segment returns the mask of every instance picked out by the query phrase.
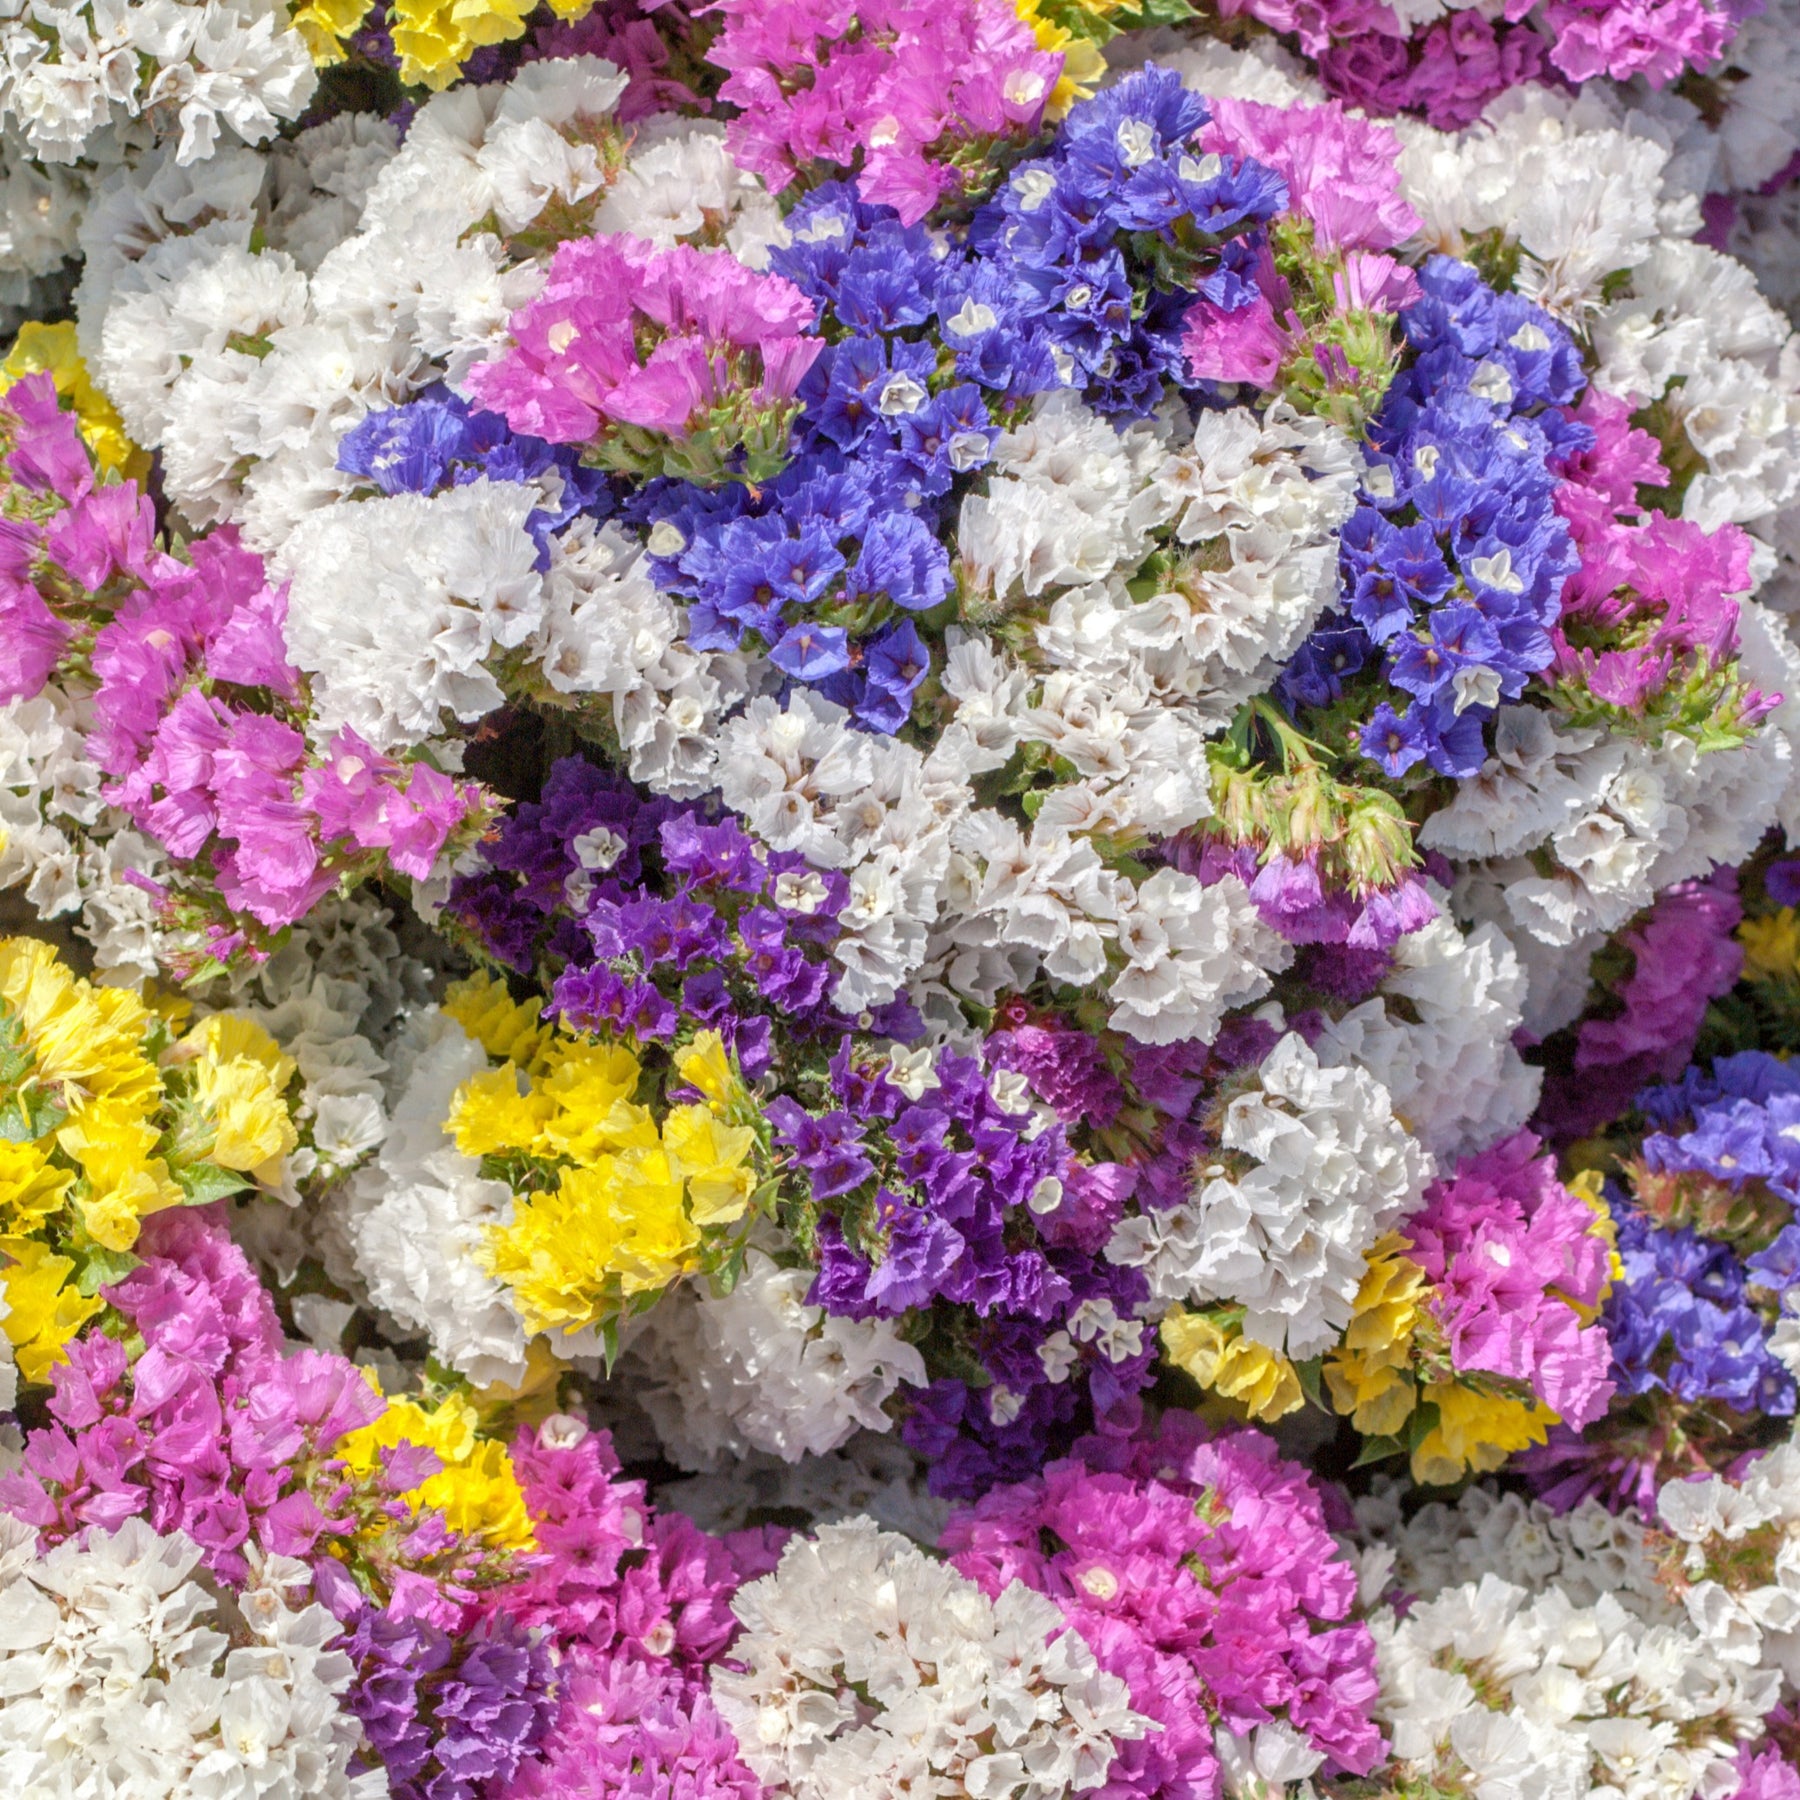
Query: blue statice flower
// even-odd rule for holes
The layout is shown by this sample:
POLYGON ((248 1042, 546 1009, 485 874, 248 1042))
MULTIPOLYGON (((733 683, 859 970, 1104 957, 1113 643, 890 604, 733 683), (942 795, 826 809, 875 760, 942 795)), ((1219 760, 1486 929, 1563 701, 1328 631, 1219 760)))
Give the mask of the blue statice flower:
POLYGON ((1641 1152, 1646 1167, 1659 1175, 1700 1174, 1734 1189, 1756 1181, 1790 1204, 1800 1204, 1800 1069, 1762 1051, 1748 1051, 1715 1060, 1709 1072, 1690 1066, 1676 1082, 1649 1089, 1639 1098, 1639 1106, 1658 1129, 1645 1135, 1641 1152))
POLYGON ((1769 1325, 1750 1300, 1750 1286, 1771 1286, 1768 1276, 1794 1258, 1771 1251, 1747 1265, 1728 1246, 1688 1228, 1664 1229, 1635 1208, 1619 1201, 1613 1208, 1624 1275, 1607 1300, 1602 1318, 1613 1349, 1615 1381, 1625 1396, 1663 1392, 1684 1403, 1717 1402, 1739 1411, 1785 1416, 1795 1412, 1794 1378, 1769 1349, 1769 1325))
POLYGON ((1200 151, 1196 140, 1209 110, 1173 71, 1150 66, 1072 109, 1048 156, 1021 164, 974 226, 973 239, 1003 274, 1010 301, 1032 333, 1049 343, 1061 381, 1078 388, 1094 409, 1117 419, 1146 418, 1162 400, 1167 383, 1185 381, 1180 336, 1186 312, 1198 296, 1232 311, 1255 298, 1253 234, 1288 205, 1286 181, 1262 164, 1200 151))
POLYGON ((339 441, 337 468, 363 478, 385 496, 407 493, 428 495, 483 479, 540 485, 546 502, 527 517, 526 528, 538 546, 538 567, 548 566, 550 540, 581 513, 605 518, 614 508, 611 484, 602 472, 581 466, 577 449, 512 432, 503 417, 475 408, 438 383, 400 407, 369 413, 339 441))
POLYGON ((1361 502, 1340 539, 1341 603, 1293 660, 1278 688, 1290 709, 1325 707, 1339 700, 1349 679, 1378 660, 1388 689, 1361 730, 1361 749, 1393 776, 1423 759, 1434 772, 1461 779, 1477 772, 1485 757, 1484 727, 1501 701, 1519 699, 1530 677, 1550 665, 1563 588, 1579 561, 1568 527, 1555 511, 1553 461, 1586 447, 1592 435, 1563 412, 1585 385, 1578 349, 1563 326, 1521 297, 1488 288, 1471 266, 1439 255, 1420 272, 1421 299, 1400 315, 1413 360, 1390 389, 1373 424, 1361 502))

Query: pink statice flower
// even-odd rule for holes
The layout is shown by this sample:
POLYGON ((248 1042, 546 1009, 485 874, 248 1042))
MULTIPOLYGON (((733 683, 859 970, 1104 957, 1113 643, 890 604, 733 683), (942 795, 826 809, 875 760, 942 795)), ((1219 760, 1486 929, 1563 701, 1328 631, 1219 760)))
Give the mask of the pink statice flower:
MULTIPOLYGON (((224 903, 273 930, 302 916, 361 859, 381 859, 413 878, 427 877, 452 833, 480 815, 479 790, 419 762, 405 765, 377 754, 346 730, 318 755, 302 730, 306 716, 299 673, 287 663, 282 633, 287 593, 269 583, 261 560, 224 527, 190 545, 186 563, 161 553, 140 558, 137 581, 95 636, 90 665, 98 680, 88 749, 110 782, 105 795, 181 864, 208 863, 224 903)), ((88 574, 102 573, 90 556, 88 574)))
POLYGON ((783 463, 799 384, 824 345, 812 334, 814 306, 790 281, 750 271, 728 251, 679 245, 663 250, 626 234, 565 242, 555 252, 542 293, 511 316, 512 346, 504 356, 472 369, 465 384, 474 400, 505 417, 512 429, 558 444, 591 444, 599 458, 636 473, 676 472, 692 479, 718 479, 740 468, 748 479, 763 479, 783 463))
POLYGON ((1134 1440, 1084 1439, 1075 1458, 1051 1463, 1032 1480, 1001 1487, 951 1516, 940 1542, 956 1568, 994 1596, 1015 1579, 1054 1600, 1104 1669, 1128 1683, 1132 1707, 1162 1727, 1118 1746, 1105 1791, 1115 1798, 1215 1794, 1220 1781, 1213 1722, 1240 1737, 1278 1719, 1290 1725, 1322 1759, 1325 1774, 1366 1774, 1387 1749, 1369 1714, 1377 1686, 1374 1642, 1366 1626, 1350 1620, 1358 1583, 1327 1528, 1320 1496, 1301 1466, 1281 1459, 1271 1439, 1248 1429, 1210 1438, 1192 1414, 1170 1412, 1156 1435, 1134 1440))
POLYGON ((892 206, 906 224, 916 223, 941 202, 959 200, 1000 167, 992 152, 1002 140, 1026 138, 1037 129, 1063 71, 1063 55, 1039 49, 1035 33, 1006 0, 828 0, 718 0, 725 23, 707 58, 728 73, 720 96, 739 110, 728 129, 731 154, 778 192, 799 178, 810 184, 852 172, 864 201, 892 206))
POLYGON ((1201 142, 1212 153, 1247 158, 1275 169, 1288 185, 1290 214, 1275 223, 1256 253, 1254 293, 1248 303, 1230 309, 1203 295, 1188 309, 1181 343, 1192 379, 1281 390, 1298 405, 1353 424, 1373 413, 1397 365, 1396 316, 1420 297, 1417 278, 1390 253, 1420 227, 1419 216, 1400 194, 1399 141, 1392 131, 1348 112, 1340 103, 1286 108, 1226 97, 1215 102, 1201 142))
POLYGON ((1666 485, 1668 477, 1653 439, 1631 425, 1628 403, 1590 387, 1570 414, 1594 433, 1594 449, 1558 463, 1557 513, 1567 522, 1581 561, 1563 590, 1560 619, 1550 632, 1555 658, 1545 674, 1564 709, 1579 720, 1616 726, 1636 722, 1654 736, 1673 728, 1704 744, 1740 741, 1780 700, 1753 689, 1737 672, 1739 605, 1752 589, 1752 541, 1740 527, 1728 523, 1710 533, 1695 522, 1639 508, 1638 487, 1666 485))
POLYGON ((1612 1395, 1610 1344, 1595 1314, 1608 1286, 1611 1250, 1594 1209, 1558 1181, 1554 1162, 1533 1133, 1523 1130, 1458 1165, 1453 1176, 1432 1185, 1424 1209, 1406 1222, 1407 1255, 1423 1268, 1432 1285, 1429 1307, 1446 1334, 1455 1371, 1485 1373, 1524 1383, 1570 1426, 1579 1427, 1602 1415, 1612 1395))
POLYGON ((1619 1115, 1646 1084, 1675 1079, 1692 1056, 1708 1005, 1730 991, 1741 973, 1744 950, 1734 935, 1742 915, 1735 870, 1720 869, 1707 879, 1675 884, 1659 895, 1647 918, 1623 937, 1621 946, 1632 956, 1632 971, 1615 987, 1619 1007, 1605 1016, 1584 1016, 1577 1029, 1573 1072, 1549 1079, 1539 1117, 1552 1136, 1565 1141, 1582 1137, 1619 1115))

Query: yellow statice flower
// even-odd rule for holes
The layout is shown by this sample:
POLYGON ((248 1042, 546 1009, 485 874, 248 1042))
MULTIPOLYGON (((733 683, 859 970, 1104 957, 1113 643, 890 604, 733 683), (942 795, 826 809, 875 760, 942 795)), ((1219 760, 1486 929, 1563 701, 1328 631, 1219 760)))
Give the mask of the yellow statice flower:
POLYGON ((1243 1405, 1252 1420, 1273 1421, 1303 1406, 1305 1397, 1296 1370, 1285 1357, 1234 1332, 1228 1333, 1206 1315, 1189 1313, 1178 1307, 1165 1314, 1160 1325, 1161 1342, 1171 1362, 1192 1376, 1199 1385, 1243 1405))
POLYGON ((1800 971, 1800 918, 1792 907, 1783 907, 1770 916, 1744 918, 1737 928, 1736 935, 1745 952, 1744 975, 1751 980, 1793 980, 1800 971))
POLYGON ((66 1359, 66 1345, 103 1306, 100 1296, 85 1297, 68 1282, 76 1267, 72 1259, 55 1254, 39 1239, 21 1237, 0 1237, 0 1274, 8 1309, 2 1325, 12 1345, 21 1378, 29 1383, 46 1383, 52 1369, 66 1359))
POLYGON ((34 321, 22 325, 0 368, 0 393, 30 374, 49 373, 64 407, 73 413, 80 434, 102 472, 142 482, 149 472, 152 457, 129 437, 121 417, 105 393, 95 385, 78 349, 75 325, 70 320, 53 324, 34 321))
POLYGON ((1548 1426, 1559 1422, 1558 1415, 1538 1401, 1483 1393, 1458 1381, 1426 1384, 1423 1398, 1438 1408, 1438 1424, 1412 1449, 1411 1464, 1414 1479, 1426 1485, 1445 1485, 1458 1481, 1467 1470, 1486 1473, 1499 1469, 1514 1452, 1546 1441, 1548 1426))
POLYGON ((698 1226, 729 1223, 742 1217, 755 1186, 755 1173, 750 1161, 756 1136, 750 1128, 726 1124, 705 1106, 684 1106, 673 1109, 663 1126, 662 1139, 674 1173, 687 1184, 690 1216, 698 1226))
POLYGON ((401 58, 400 79, 408 84, 422 84, 437 91, 450 86, 474 48, 500 43, 521 36, 536 0, 396 0, 389 19, 393 48, 401 58))
POLYGON ((616 1298, 662 1289, 688 1270, 702 1239, 686 1210, 684 1180, 659 1144, 563 1172, 558 1190, 518 1205, 510 1225, 490 1228, 487 1250, 488 1271, 509 1286, 529 1332, 574 1332, 596 1323, 616 1307, 616 1298))
POLYGON ((240 1014, 212 1014, 186 1036, 176 1054, 190 1059, 195 1098, 214 1133, 206 1156, 224 1168, 251 1174, 271 1183, 279 1181, 283 1159, 297 1147, 298 1137, 284 1095, 298 1067, 263 1027, 240 1014))
POLYGON ((523 1003, 513 1002, 503 981, 479 972, 449 986, 442 1009, 494 1058, 513 1061, 523 1067, 529 1066, 549 1037, 549 1029, 538 1022, 542 999, 535 997, 523 1003))
POLYGON ((153 1120, 107 1102, 87 1108, 56 1134, 57 1146, 80 1165, 82 1178, 76 1189, 77 1206, 86 1231, 100 1246, 113 1251, 127 1251, 135 1244, 143 1217, 184 1202, 186 1195, 172 1178, 167 1163, 154 1153, 162 1135, 153 1120))
POLYGON ((641 1078, 640 1064, 625 1047, 558 1037, 543 1053, 544 1073, 534 1087, 553 1107, 540 1132, 540 1153, 584 1163, 656 1137, 649 1111, 631 1101, 641 1078))
POLYGON ((1405 1254, 1406 1242, 1397 1234, 1388 1234, 1371 1249, 1352 1318, 1342 1344, 1325 1362, 1322 1373, 1335 1410, 1350 1415, 1356 1430, 1368 1436, 1390 1436, 1399 1431, 1416 1408, 1417 1390, 1409 1368, 1426 1288, 1425 1271, 1405 1254))
POLYGON ((72 975, 47 942, 14 937, 0 942, 0 1026, 10 1019, 32 1058, 31 1078, 49 1090, 72 1116, 100 1098, 145 1111, 161 1099, 160 1075, 143 1049, 150 1016, 141 999, 125 988, 99 988, 72 975))
POLYGON ((545 1126, 557 1110, 555 1101, 529 1084, 522 1085, 520 1070, 508 1061, 471 1077, 458 1088, 450 1107, 446 1126, 461 1153, 472 1158, 512 1152, 535 1153, 545 1126))
POLYGON ((74 1176, 51 1162, 48 1141, 17 1143, 0 1140, 0 1233, 30 1232, 66 1205, 74 1176))
POLYGON ((372 1424, 344 1436, 332 1453, 344 1460, 353 1476, 370 1476, 380 1464, 380 1453, 407 1442, 435 1452, 443 1465, 440 1471, 401 1497, 413 1507, 440 1511, 451 1529, 501 1549, 529 1549, 533 1544, 531 1517, 507 1451, 502 1445, 478 1436, 479 1414, 466 1397, 451 1394, 429 1410, 411 1401, 390 1401, 382 1415, 372 1424))
POLYGON ((308 0, 290 15, 291 23, 306 42, 314 64, 320 67, 332 66, 347 59, 345 41, 360 29, 372 7, 373 0, 308 0))
MULTIPOLYGON (((1077 101, 1091 97, 1107 72, 1106 60, 1092 40, 1043 16, 1043 0, 1013 0, 1016 15, 1032 28, 1040 50, 1063 54, 1063 71, 1046 104, 1045 118, 1052 121, 1063 118, 1077 101)), ((1118 10, 1122 0, 1078 0, 1078 10, 1100 20, 1118 10)))

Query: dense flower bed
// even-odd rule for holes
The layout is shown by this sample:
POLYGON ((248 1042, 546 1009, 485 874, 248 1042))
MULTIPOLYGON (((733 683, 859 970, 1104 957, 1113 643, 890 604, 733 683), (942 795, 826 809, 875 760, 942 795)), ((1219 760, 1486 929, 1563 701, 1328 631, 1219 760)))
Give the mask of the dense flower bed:
POLYGON ((1800 625, 1800 12, 1790 0, 1319 0, 135 0, 24 8, 0 25, 0 1792, 170 1800, 1800 1800, 1800 625))

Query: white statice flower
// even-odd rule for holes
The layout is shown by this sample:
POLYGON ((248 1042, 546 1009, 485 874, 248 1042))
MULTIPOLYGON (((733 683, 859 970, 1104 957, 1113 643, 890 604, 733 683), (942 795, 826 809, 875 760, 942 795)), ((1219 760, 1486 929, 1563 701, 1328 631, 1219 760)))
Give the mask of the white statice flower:
POLYGON ((1126 1683, 1099 1670, 1092 1652, 1051 1601, 1015 1581, 990 1601, 975 1584, 867 1518, 856 1518, 789 1541, 776 1571, 739 1589, 732 1607, 745 1629, 712 1677, 713 1700, 736 1735, 745 1761, 772 1795, 811 1800, 914 1791, 993 1800, 1049 1800, 1102 1787, 1120 1741, 1138 1738, 1151 1726, 1129 1708, 1126 1683))
POLYGON ((146 116, 160 132, 179 126, 176 159, 185 165, 211 156, 225 129, 244 143, 261 143, 304 110, 318 82, 304 38, 289 25, 287 10, 267 0, 137 0, 98 0, 63 5, 31 0, 0 26, 0 118, 22 135, 32 155, 50 163, 77 163, 109 130, 146 116))
POLYGON ((598 233, 626 233, 665 247, 681 241, 722 241, 747 267, 766 269, 769 249, 789 241, 779 206, 757 178, 737 166, 725 149, 725 132, 718 124, 660 115, 645 122, 633 141, 631 157, 608 190, 594 218, 598 233))
POLYGON ((806 690, 797 688, 783 705, 767 695, 756 698, 718 733, 717 782, 721 798, 771 848, 801 852, 817 867, 842 869, 851 882, 851 898, 839 920, 845 934, 832 952, 843 969, 834 991, 835 1003, 851 1012, 888 1003, 926 960, 928 930, 939 914, 941 885, 949 865, 951 828, 972 804, 963 767, 941 756, 930 760, 896 740, 849 730, 846 711, 806 690))
POLYGON ((527 1372, 526 1329, 508 1288, 482 1267, 480 1257, 489 1227, 510 1221, 514 1195, 507 1183, 482 1177, 478 1162, 459 1151, 445 1129, 452 1097, 463 1082, 488 1067, 486 1052, 447 1015, 433 1011, 416 1020, 404 1059, 405 1083, 393 1099, 387 1139, 377 1160, 359 1171, 350 1184, 342 1224, 359 1290, 404 1330, 428 1335, 434 1355, 478 1384, 523 1382, 527 1372))
POLYGON ((8 336, 26 319, 50 315, 53 280, 77 253, 80 225, 91 196, 95 171, 35 162, 15 133, 0 128, 0 324, 8 336))
POLYGON ((658 1505, 678 1511, 715 1536, 749 1528, 770 1516, 798 1513, 805 1517, 808 1529, 865 1514, 886 1531, 896 1532, 929 1549, 937 1544, 951 1511, 951 1503, 930 1493, 919 1458, 890 1435, 860 1433, 834 1452, 791 1462, 767 1452, 753 1452, 718 1469, 659 1486, 655 1495, 658 1505))
POLYGON ((1779 1695, 1779 1677, 1728 1660, 1684 1622, 1645 1621, 1610 1593, 1581 1604, 1552 1580, 1534 1594, 1489 1572, 1415 1605, 1401 1618, 1383 1609, 1372 1620, 1382 1690, 1374 1714, 1390 1734, 1398 1782, 1470 1794, 1473 1800, 1519 1800, 1539 1795, 1580 1800, 1686 1800, 1698 1793, 1730 1792, 1738 1743, 1759 1734, 1761 1718, 1779 1695))
POLYGON ((1484 922, 1466 934, 1442 915, 1393 945, 1394 968, 1382 982, 1380 993, 1327 1024, 1316 1047, 1322 1064, 1354 1063, 1371 1073, 1388 1090, 1395 1113, 1444 1166, 1483 1150, 1522 1127, 1536 1108, 1543 1073, 1524 1064, 1512 1040, 1522 1021, 1528 976, 1512 944, 1496 926, 1484 922))
POLYGON ((1736 1481, 1717 1475, 1665 1483, 1658 1496, 1658 1521, 1678 1545, 1685 1546, 1680 1597, 1690 1623, 1719 1656, 1790 1688, 1800 1676, 1800 1448, 1790 1439, 1753 1460, 1736 1481))
POLYGON ((1242 882, 1232 875, 1210 886, 1166 867, 1138 885, 1105 864, 1091 841, 1058 829, 1041 815, 1027 834, 999 813, 975 809, 956 824, 930 970, 955 992, 989 1005, 1006 988, 1025 988, 1040 970, 1058 983, 1083 986, 1104 984, 1113 1005, 1108 1022, 1142 1042, 1161 1043, 1214 1035, 1226 1012, 1267 992, 1271 971, 1284 967, 1293 952, 1263 924, 1242 882))
POLYGON ((1602 309, 1591 326, 1598 384, 1611 393, 1631 396, 1638 405, 1661 401, 1703 465, 1683 492, 1681 515, 1711 530, 1729 521, 1766 531, 1771 521, 1800 497, 1800 348, 1792 340, 1788 321, 1756 291, 1753 273, 1730 258, 1697 243, 1662 238, 1633 273, 1629 291, 1602 309))
POLYGON ((83 731, 84 707, 53 684, 37 696, 0 705, 0 888, 18 888, 39 920, 72 917, 76 933, 91 945, 97 974, 108 983, 135 983, 158 973, 169 942, 157 916, 154 895, 133 876, 155 879, 167 872, 161 850, 132 829, 124 812, 103 803, 101 772, 86 758, 83 731))
POLYGON ((964 499, 957 529, 957 570, 964 590, 999 612, 1056 588, 1097 582, 1117 570, 1133 572, 1149 546, 1148 532, 1135 504, 1165 452, 1163 438, 1152 421, 1136 423, 1121 432, 1086 406, 1074 392, 1061 388, 1041 398, 1029 419, 994 442, 986 488, 964 499))
POLYGON ((686 1286, 651 1314, 631 1353, 645 1368, 648 1384, 640 1397, 672 1459, 687 1469, 715 1469, 725 1457, 764 1450, 791 1462, 824 1455, 845 1443, 858 1431, 884 1432, 893 1428, 884 1404, 902 1385, 923 1386, 928 1378, 920 1352, 898 1336, 895 1320, 838 1318, 805 1300, 815 1274, 810 1268, 782 1268, 764 1251, 753 1248, 733 1289, 721 1297, 686 1286))
POLYGON ((525 484, 482 480, 430 497, 410 495, 334 505, 305 519, 285 543, 277 568, 291 579, 285 631, 290 660, 313 675, 315 730, 324 737, 347 725, 380 751, 420 744, 440 732, 446 717, 469 724, 502 705, 503 693, 489 663, 494 653, 527 645, 544 624, 544 584, 526 522, 539 496, 525 484))
POLYGON ((1197 1172, 1192 1196, 1177 1208, 1131 1215, 1118 1224, 1105 1252, 1112 1262, 1143 1269, 1157 1304, 1226 1301, 1245 1306, 1244 1335, 1296 1359, 1316 1355, 1335 1344, 1351 1317, 1370 1245, 1419 1206, 1436 1169, 1431 1157, 1395 1117, 1389 1095, 1377 1079, 1355 1064, 1326 1068, 1302 1036, 1289 1032, 1256 1071, 1254 1084, 1228 1101, 1216 1160, 1197 1172))
POLYGON ((1572 99, 1528 85, 1511 90, 1492 105, 1483 120, 1461 134, 1447 134, 1406 120, 1394 121, 1402 143, 1402 195, 1422 215, 1421 243, 1428 249, 1461 256, 1468 241, 1496 231, 1517 244, 1522 252, 1517 287, 1526 296, 1577 326, 1600 302, 1608 277, 1643 264, 1663 232, 1698 229, 1698 215, 1690 196, 1673 207, 1663 203, 1662 180, 1669 150, 1651 138, 1625 131, 1599 99, 1572 99))
POLYGON ((129 1519, 111 1534, 98 1527, 40 1554, 32 1528, 0 1514, 0 1783, 10 1796, 80 1795, 95 1800, 189 1800, 198 1795, 316 1796, 318 1800, 375 1800, 389 1791, 385 1771, 352 1775, 349 1763, 363 1741, 359 1722, 340 1700, 356 1675, 350 1656, 326 1646, 341 1635, 340 1622, 320 1604, 305 1602, 311 1572, 295 1558, 253 1556, 249 1581, 227 1607, 200 1575, 201 1547, 180 1531, 161 1537, 144 1520, 129 1519))
POLYGON ((1590 1497, 1561 1513, 1515 1492, 1500 1493, 1482 1484, 1471 1485, 1451 1504, 1435 1500, 1408 1513, 1404 1507, 1413 1490, 1393 1476, 1378 1476, 1369 1494, 1353 1502, 1356 1524, 1354 1549, 1364 1557, 1375 1551, 1384 1555, 1385 1577, 1400 1592, 1425 1600, 1491 1574, 1535 1596, 1553 1585, 1578 1606, 1590 1606, 1606 1594, 1649 1623, 1678 1621, 1682 1611, 1660 1581, 1653 1543, 1636 1511, 1615 1514, 1590 1497))

